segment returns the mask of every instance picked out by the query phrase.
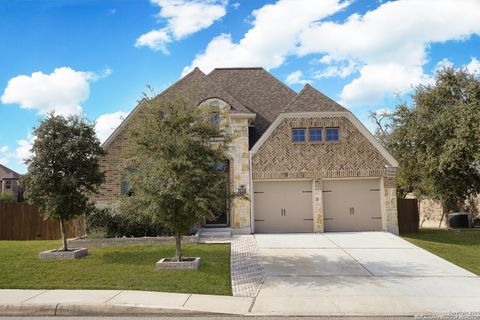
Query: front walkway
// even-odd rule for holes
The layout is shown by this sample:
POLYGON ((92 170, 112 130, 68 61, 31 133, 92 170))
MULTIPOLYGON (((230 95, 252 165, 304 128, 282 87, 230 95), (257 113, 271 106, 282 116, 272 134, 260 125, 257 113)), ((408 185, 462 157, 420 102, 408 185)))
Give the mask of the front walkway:
POLYGON ((250 235, 238 235, 233 237, 231 244, 231 268, 232 290, 234 296, 252 297, 256 297, 263 281, 263 268, 260 260, 258 248, 254 236, 250 235))

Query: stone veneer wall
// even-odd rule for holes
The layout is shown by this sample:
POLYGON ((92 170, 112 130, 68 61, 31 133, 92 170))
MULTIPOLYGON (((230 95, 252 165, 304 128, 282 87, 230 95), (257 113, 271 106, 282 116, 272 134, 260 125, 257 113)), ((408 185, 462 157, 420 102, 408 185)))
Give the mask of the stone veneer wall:
MULTIPOLYGON (((248 194, 250 193, 249 174, 250 176, 249 165, 248 132, 249 120, 245 118, 238 118, 230 112, 230 106, 222 100, 214 98, 202 102, 199 107, 208 110, 216 111, 220 113, 220 126, 224 128, 231 136, 232 140, 229 151, 231 171, 231 186, 235 192, 241 185, 245 186, 248 194)), ((122 177, 127 167, 125 159, 125 153, 129 146, 127 129, 125 127, 106 149, 107 153, 100 161, 101 168, 105 173, 105 183, 101 185, 98 193, 93 198, 98 203, 111 203, 119 200, 121 193, 121 185, 122 177)), ((235 199, 231 206, 230 219, 230 223, 233 228, 240 229, 250 229, 250 201, 243 199, 235 199)))
MULTIPOLYGON (((249 181, 250 177, 248 129, 248 119, 238 118, 233 118, 230 122, 232 138, 232 142, 230 147, 229 154, 232 159, 233 165, 233 185, 234 191, 238 191, 241 186, 246 188, 247 195, 250 195, 250 185, 249 181)), ((231 227, 235 229, 243 229, 250 234, 251 218, 250 209, 251 203, 249 199, 243 199, 237 198, 233 200, 232 207, 231 227)))
POLYGON ((322 180, 314 180, 313 183, 312 193, 313 199, 314 231, 314 232, 318 232, 323 233, 324 231, 324 214, 323 209, 322 180))
POLYGON ((384 230, 395 234, 399 234, 398 224, 397 207, 396 183, 395 179, 396 173, 396 168, 390 167, 386 169, 386 173, 383 179, 383 184, 381 189, 383 189, 383 198, 385 214, 385 219, 381 219, 385 222, 384 230))

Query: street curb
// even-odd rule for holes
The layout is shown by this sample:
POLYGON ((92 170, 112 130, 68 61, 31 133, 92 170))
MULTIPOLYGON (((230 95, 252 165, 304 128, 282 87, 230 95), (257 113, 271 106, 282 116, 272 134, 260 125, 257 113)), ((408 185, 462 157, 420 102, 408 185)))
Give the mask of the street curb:
POLYGON ((38 305, 16 304, 0 304, 0 316, 54 316, 56 312, 57 304, 44 304, 38 305))
POLYGON ((182 309, 173 309, 153 307, 122 305, 93 304, 89 305, 83 304, 0 304, 0 316, 121 316, 196 316, 233 316, 233 314, 198 311, 182 309))

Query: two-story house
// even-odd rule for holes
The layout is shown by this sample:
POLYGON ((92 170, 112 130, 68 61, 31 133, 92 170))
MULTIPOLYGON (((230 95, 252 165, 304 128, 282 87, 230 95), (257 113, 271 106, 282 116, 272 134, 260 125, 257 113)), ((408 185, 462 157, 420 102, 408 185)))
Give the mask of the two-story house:
POLYGON ((0 194, 11 194, 15 196, 20 192, 20 179, 21 175, 18 173, 1 164, 0 165, 0 194))
MULTIPOLYGON (((214 105, 218 111, 219 123, 229 131, 232 137, 229 154, 230 187, 235 191, 245 190, 250 199, 235 199, 215 221, 207 221, 206 226, 229 226, 234 233, 268 233, 383 230, 398 233, 397 221, 395 173, 398 163, 379 143, 352 113, 308 84, 298 94, 262 68, 218 68, 207 74, 196 68, 155 98, 166 99, 173 94, 194 90, 198 108, 214 105)), ((127 143, 126 128, 129 122, 142 108, 141 102, 106 141, 103 146, 107 152, 101 163, 106 175, 106 180, 95 199, 100 203, 116 202, 122 194, 128 191, 121 187, 124 170, 122 155, 127 143)))

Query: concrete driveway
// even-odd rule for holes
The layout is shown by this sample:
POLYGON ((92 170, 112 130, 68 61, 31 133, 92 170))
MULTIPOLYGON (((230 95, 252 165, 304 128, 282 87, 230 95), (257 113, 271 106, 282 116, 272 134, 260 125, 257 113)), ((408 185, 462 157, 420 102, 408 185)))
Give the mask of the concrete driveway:
POLYGON ((480 278, 469 272, 390 233, 376 232, 347 233, 255 235, 265 273, 265 279, 251 311, 258 314, 307 315, 411 315, 465 311, 480 311, 480 278))

